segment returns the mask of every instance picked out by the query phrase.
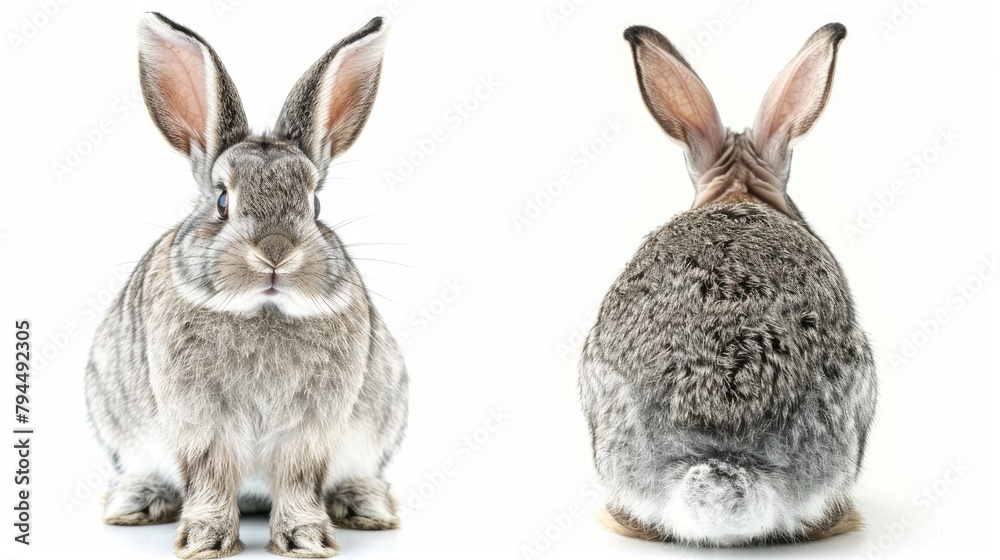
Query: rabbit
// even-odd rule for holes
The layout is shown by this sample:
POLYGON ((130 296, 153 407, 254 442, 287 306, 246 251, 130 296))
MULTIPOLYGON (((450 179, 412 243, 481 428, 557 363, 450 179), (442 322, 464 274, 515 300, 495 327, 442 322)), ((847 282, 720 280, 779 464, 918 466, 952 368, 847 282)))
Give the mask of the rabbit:
POLYGON ((192 214, 159 238, 140 261, 96 331, 84 379, 89 419, 115 470, 105 501, 103 520, 111 525, 142 525, 179 520, 173 552, 180 558, 217 558, 236 554, 244 548, 238 533, 240 511, 269 511, 269 552, 292 557, 331 557, 339 551, 333 528, 390 529, 398 527, 397 503, 382 472, 401 442, 408 419, 408 377, 398 345, 374 307, 360 275, 334 230, 320 221, 319 191, 331 161, 352 145, 369 117, 379 84, 387 24, 378 17, 328 50, 293 86, 270 133, 251 134, 237 90, 214 49, 197 34, 157 13, 146 13, 138 23, 140 84, 150 117, 173 148, 188 157, 200 195, 192 214))
POLYGON ((738 133, 723 127, 711 94, 679 52, 663 35, 648 27, 632 26, 624 34, 631 47, 642 99, 663 130, 684 148, 688 170, 695 187, 694 205, 648 235, 604 298, 581 352, 579 392, 591 439, 595 471, 607 494, 602 521, 621 534, 695 546, 740 546, 813 540, 863 527, 850 493, 859 475, 876 406, 877 382, 871 347, 857 320, 846 278, 829 249, 810 228, 786 192, 793 146, 810 130, 827 103, 844 26, 833 22, 817 30, 769 87, 752 128, 738 133))

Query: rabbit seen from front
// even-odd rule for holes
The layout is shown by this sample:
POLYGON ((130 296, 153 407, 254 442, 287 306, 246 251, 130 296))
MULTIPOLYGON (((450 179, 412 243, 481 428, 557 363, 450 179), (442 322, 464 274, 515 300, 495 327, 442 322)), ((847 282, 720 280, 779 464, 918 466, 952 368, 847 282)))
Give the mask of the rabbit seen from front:
POLYGON ((693 207, 650 234, 605 297, 584 348, 580 368, 581 399, 590 430, 597 473, 607 490, 607 523, 622 534, 712 547, 809 540, 857 529, 861 524, 850 493, 859 473, 875 409, 877 386, 871 348, 856 318, 847 282, 833 255, 807 225, 785 191, 793 145, 808 132, 824 108, 830 92, 839 44, 847 32, 841 24, 829 24, 816 31, 769 87, 752 129, 737 133, 723 127, 710 93, 678 51, 660 33, 645 27, 632 27, 624 34, 632 48, 641 94, 650 112, 669 136, 682 145, 696 193, 693 207))
POLYGON ((181 558, 216 558, 234 554, 244 548, 238 536, 240 511, 270 509, 270 552, 293 557, 329 557, 338 552, 332 525, 364 529, 387 529, 397 527, 396 505, 382 471, 401 441, 407 419, 407 374, 396 344, 370 300, 361 277, 334 231, 319 220, 320 207, 315 192, 322 186, 330 161, 352 145, 368 118, 379 82, 386 24, 378 17, 330 49, 294 84, 271 134, 252 135, 238 94, 216 52, 199 35, 153 12, 139 22, 140 82, 149 114, 174 149, 188 156, 201 196, 192 214, 162 236, 142 258, 97 331, 86 372, 86 393, 90 419, 116 470, 105 502, 104 521, 120 526, 179 521, 174 552, 181 558))

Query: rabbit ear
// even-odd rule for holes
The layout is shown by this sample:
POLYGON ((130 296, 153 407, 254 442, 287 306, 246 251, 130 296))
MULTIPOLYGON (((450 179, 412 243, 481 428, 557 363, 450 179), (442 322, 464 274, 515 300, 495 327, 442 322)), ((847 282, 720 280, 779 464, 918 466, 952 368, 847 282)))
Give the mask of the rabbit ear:
POLYGON ((221 151, 246 137, 248 133, 247 120, 236 88, 214 50, 197 34, 159 14, 150 12, 142 15, 138 23, 140 80, 146 105, 151 117, 173 148, 191 157, 193 170, 199 179, 209 181, 211 164, 221 151))
POLYGON ((807 134, 822 112, 828 100, 833 78, 839 44, 846 37, 846 28, 840 23, 831 23, 817 30, 806 42, 800 51, 775 79, 766 93, 753 127, 753 141, 759 155, 781 179, 787 179, 793 145, 807 134))
POLYGON ((319 169, 323 176, 330 160, 346 150, 353 144, 369 117, 379 84, 387 27, 382 17, 375 17, 364 27, 341 41, 324 54, 297 82, 283 105, 275 130, 277 135, 298 145, 319 169))
POLYGON ((625 31, 625 39, 631 44, 640 90, 645 103, 650 112, 667 134, 681 144, 687 151, 689 171, 695 181, 711 168, 721 154, 726 134, 713 99, 703 83, 682 56, 664 36, 651 28, 640 26, 632 26, 625 31))

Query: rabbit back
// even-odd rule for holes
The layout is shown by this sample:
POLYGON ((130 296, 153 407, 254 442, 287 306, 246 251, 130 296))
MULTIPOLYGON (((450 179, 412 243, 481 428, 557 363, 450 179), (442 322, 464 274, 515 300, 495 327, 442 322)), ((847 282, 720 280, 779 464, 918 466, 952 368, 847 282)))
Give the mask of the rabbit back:
MULTIPOLYGON (((593 438, 596 467, 614 496, 632 496, 660 515, 672 495, 695 468, 706 469, 717 461, 715 476, 742 481, 745 489, 725 483, 721 487, 746 494, 756 487, 760 503, 793 504, 813 495, 812 521, 829 514, 826 510, 842 508, 842 495, 859 470, 875 400, 874 365, 867 340, 857 324, 848 287, 832 254, 804 226, 765 204, 718 202, 686 211, 649 236, 607 294, 583 352, 581 387, 584 407, 593 438)), ((801 517, 776 515, 774 532, 793 535, 801 529, 801 517)), ((728 508, 725 498, 714 501, 728 508)))

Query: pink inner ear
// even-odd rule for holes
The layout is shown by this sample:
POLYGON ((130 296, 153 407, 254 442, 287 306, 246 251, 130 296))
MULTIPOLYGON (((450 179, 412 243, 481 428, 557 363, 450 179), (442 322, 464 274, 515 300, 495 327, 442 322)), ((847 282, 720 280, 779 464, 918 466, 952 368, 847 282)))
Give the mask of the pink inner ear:
POLYGON ((706 172, 719 155, 725 135, 714 101, 701 81, 694 72, 659 46, 651 42, 643 42, 636 52, 637 60, 642 67, 642 77, 646 101, 651 112, 667 133, 687 146, 691 167, 699 174, 706 172))
POLYGON ((816 69, 822 69, 822 54, 814 48, 795 61, 795 65, 782 72, 769 89, 762 104, 761 113, 762 117, 761 130, 757 131, 762 139, 771 139, 778 135, 794 136, 806 132, 793 128, 803 116, 808 117, 813 110, 811 106, 817 96, 817 85, 822 86, 821 76, 817 76, 816 69), (786 130, 781 129, 788 126, 786 130))
MULTIPOLYGON (((206 95, 205 62, 200 48, 196 45, 178 44, 162 40, 162 56, 157 80, 164 98, 165 105, 179 124, 185 128, 190 140, 200 146, 203 150, 207 148, 205 131, 208 115, 206 104, 206 95)), ((186 152, 190 146, 182 146, 186 152)))
MULTIPOLYGON (((713 139, 719 135, 716 124, 718 120, 712 100, 708 97, 703 87, 690 72, 685 72, 675 63, 667 63, 667 54, 661 54, 662 58, 653 58, 651 66, 653 71, 648 74, 647 83, 659 96, 658 102, 662 103, 662 109, 670 112, 691 128, 700 139, 713 139)), ((682 139, 689 142, 694 139, 686 139, 682 139)))
POLYGON ((342 151, 353 142, 355 136, 359 130, 357 126, 358 113, 363 113, 369 108, 364 106, 364 96, 372 85, 366 84, 365 80, 370 80, 373 61, 363 47, 347 53, 337 69, 333 83, 329 84, 330 88, 326 93, 327 111, 324 127, 328 144, 328 156, 332 156, 342 151))
POLYGON ((780 162, 787 157, 786 151, 812 127, 825 106, 832 76, 837 44, 830 36, 817 32, 775 79, 766 92, 753 127, 754 143, 764 160, 780 166, 780 162))
POLYGON ((325 125, 326 130, 330 131, 330 136, 336 136, 338 125, 346 121, 347 113, 357 104, 360 88, 358 68, 352 67, 352 61, 349 56, 343 62, 337 74, 337 85, 329 95, 329 100, 327 118, 325 125))

